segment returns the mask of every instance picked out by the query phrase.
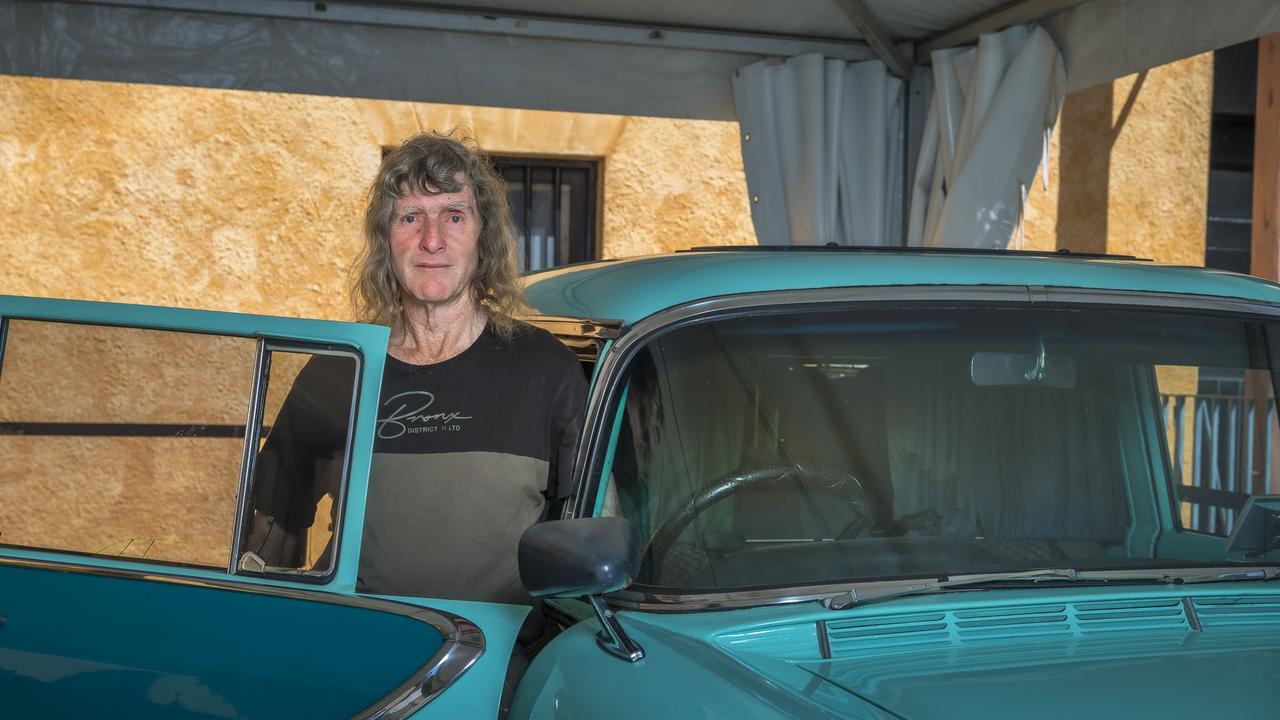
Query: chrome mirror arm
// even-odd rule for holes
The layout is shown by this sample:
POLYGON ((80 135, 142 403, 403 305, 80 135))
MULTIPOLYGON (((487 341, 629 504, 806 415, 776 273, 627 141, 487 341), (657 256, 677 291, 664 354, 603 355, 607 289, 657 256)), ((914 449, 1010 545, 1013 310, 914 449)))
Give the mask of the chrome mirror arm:
POLYGON ((596 636, 597 643, 604 651, 613 656, 626 661, 634 663, 644 658, 645 654, 643 649, 625 632, 614 613, 599 595, 592 595, 588 598, 600 622, 602 629, 596 636))

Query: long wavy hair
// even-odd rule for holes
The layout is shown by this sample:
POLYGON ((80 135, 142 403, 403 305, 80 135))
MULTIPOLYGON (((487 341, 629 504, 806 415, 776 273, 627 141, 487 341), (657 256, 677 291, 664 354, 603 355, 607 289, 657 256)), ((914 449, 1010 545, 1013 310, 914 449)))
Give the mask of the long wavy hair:
POLYGON ((456 178, 460 173, 472 189, 481 223, 478 245, 479 263, 469 286, 473 298, 486 313, 489 325, 500 338, 509 339, 517 325, 513 317, 522 307, 515 227, 508 208, 506 184, 487 156, 471 138, 455 138, 455 131, 441 133, 432 131, 412 136, 385 156, 370 189, 364 221, 364 243, 352 267, 352 302, 357 320, 398 328, 405 321, 401 301, 402 289, 393 269, 390 248, 390 230, 397 200, 415 192, 429 195, 462 191, 465 185, 456 178))

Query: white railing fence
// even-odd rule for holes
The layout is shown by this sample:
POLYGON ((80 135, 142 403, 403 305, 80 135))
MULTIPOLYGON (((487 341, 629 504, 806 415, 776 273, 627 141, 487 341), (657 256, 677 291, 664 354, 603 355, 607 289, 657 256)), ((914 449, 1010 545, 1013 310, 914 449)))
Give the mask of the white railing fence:
POLYGON ((1274 398, 1200 394, 1161 394, 1161 406, 1174 476, 1178 489, 1183 521, 1190 530, 1223 536, 1229 535, 1237 514, 1250 494, 1277 492, 1279 488, 1273 473, 1273 458, 1276 447, 1276 404, 1274 398))

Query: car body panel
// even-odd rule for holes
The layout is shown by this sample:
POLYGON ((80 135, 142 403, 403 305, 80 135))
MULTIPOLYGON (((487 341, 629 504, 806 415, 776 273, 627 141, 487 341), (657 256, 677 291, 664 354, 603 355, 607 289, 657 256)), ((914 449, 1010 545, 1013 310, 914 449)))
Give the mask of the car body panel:
MULTIPOLYGON (((866 720, 889 720, 894 716, 883 714, 869 704, 802 671, 794 671, 827 688, 837 699, 833 709, 816 704, 779 680, 699 639, 667 629, 662 622, 638 621, 637 614, 623 613, 620 617, 631 637, 645 649, 645 658, 633 664, 603 654, 594 637, 600 626, 595 620, 582 621, 564 632, 534 660, 517 693, 511 716, 541 720, 587 720, 604 717, 620 720, 643 720, 656 717, 684 717, 723 720, 783 720, 795 718, 866 720)), ((718 613, 724 621, 734 622, 723 613, 718 613)))
POLYGON ((72 716, 106 706, 121 717, 160 717, 180 711, 195 717, 317 717, 330 713, 349 718, 380 704, 440 650, 444 639, 438 629, 413 617, 355 605, 326 602, 326 593, 285 596, 264 585, 250 592, 185 583, 2 564, 0 568, 0 605, 6 618, 0 657, 0 695, 9 698, 4 709, 18 717, 72 716), (342 672, 333 671, 341 658, 342 672))
POLYGON ((48 712, 47 698, 60 698, 73 685, 78 696, 96 682, 104 688, 86 699, 66 696, 66 703, 89 702, 91 707, 129 708, 129 717, 186 715, 236 718, 361 716, 411 676, 441 648, 441 633, 409 616, 419 607, 483 627, 485 647, 468 671, 413 717, 444 718, 494 714, 505 676, 508 654, 528 607, 461 601, 332 593, 312 586, 184 568, 177 572, 140 563, 111 562, 85 556, 70 564, 56 554, 6 550, 0 560, 0 684, 11 703, 39 698, 48 712), (137 661, 133 666, 118 661, 122 653, 137 661))
MULTIPOLYGON (((581 622, 540 655, 529 672, 537 680, 521 690, 516 707, 536 718, 588 717, 610 697, 597 686, 671 687, 671 698, 648 696, 634 711, 621 701, 611 717, 640 718, 663 714, 731 718, 898 718, 928 720, 953 717, 1016 718, 1137 717, 1198 718, 1217 709, 1263 712, 1280 700, 1280 594, 1273 585, 1241 582, 1198 586, 1134 586, 970 591, 911 597, 835 611, 810 603, 720 611, 668 613, 621 611, 618 618, 649 654, 633 667, 618 660, 608 664, 594 643, 595 621, 581 622), (823 658, 817 623, 844 624, 860 628, 823 658), (594 652, 601 657, 590 673, 594 683, 580 679, 594 652), (980 615, 1000 621, 983 630, 972 625, 980 615), (1198 608, 1197 629, 1187 620, 1186 605, 1198 608), (759 700, 754 706, 741 703, 742 697, 759 700), (937 633, 945 615, 950 627, 937 633), (1021 617, 1027 622, 1006 624, 1008 619, 1021 617)), ((641 697, 638 690, 610 693, 614 698, 641 697)))
POLYGON ((1027 255, 991 256, 934 255, 915 253, 804 252, 726 251, 664 255, 587 264, 542 272, 529 276, 525 300, 542 313, 634 322, 666 308, 711 297, 801 289, 848 287, 916 286, 1038 286, 1213 296, 1280 303, 1280 285, 1258 278, 1197 268, 1166 266, 1143 262, 1027 255))
MULTIPOLYGON (((1280 587, 1273 581, 1216 583, 1211 586, 1059 586, 1022 590, 981 590, 902 598, 834 611, 814 602, 779 599, 789 593, 803 599, 803 587, 781 592, 701 595, 674 589, 664 602, 636 603, 642 593, 626 592, 613 597, 619 622, 647 654, 631 668, 594 647, 595 620, 582 621, 543 650, 529 671, 535 681, 521 687, 516 707, 536 718, 591 716, 585 710, 615 699, 618 718, 684 714, 701 717, 1009 718, 1102 716, 1192 718, 1223 709, 1263 712, 1277 703, 1280 670, 1280 587), (896 628, 863 653, 823 657, 819 623, 883 622, 909 614, 930 622, 985 614, 1014 621, 1012 629, 914 642, 896 628), (1046 632, 1022 632, 1015 620, 1039 606, 1037 621, 1066 624, 1046 632), (686 688, 684 698, 713 698, 705 706, 689 700, 684 706, 644 690, 650 687, 686 688), (1070 624, 1090 613, 1109 616, 1104 630, 1070 624), (595 684, 577 678, 594 653, 600 658, 590 672, 595 684), (716 609, 724 599, 750 605, 754 596, 757 607, 716 609), (628 688, 607 698, 595 685, 628 688), (735 702, 740 697, 770 698, 750 707, 735 702), (646 662, 677 668, 664 678, 646 662), (681 666, 673 654, 693 661, 681 666)), ((657 337, 683 317, 703 320, 733 308, 739 315, 774 310, 783 302, 836 307, 844 303, 961 299, 1009 304, 1051 302, 1190 308, 1217 303, 1212 311, 1275 315, 1280 286, 1261 279, 1213 271, 1113 259, 1029 256, 969 256, 778 249, 686 253, 597 263, 542 272, 529 278, 528 302, 543 313, 623 322, 622 337, 610 346, 611 352, 657 337)), ((1129 545, 1151 546, 1159 529, 1173 524, 1170 489, 1135 478, 1139 487, 1127 487, 1129 503, 1144 510, 1131 529, 1129 545)), ((590 412, 596 413, 596 472, 608 473, 619 422, 608 397, 627 391, 624 382, 606 392, 602 367, 616 374, 620 363, 602 352, 590 412)), ((1184 533, 1162 541, 1194 547, 1206 559, 1221 553, 1222 539, 1184 533)), ((600 482, 593 497, 578 507, 601 515, 607 487, 600 482)), ((1154 455, 1130 459, 1134 466, 1164 462, 1154 455)))

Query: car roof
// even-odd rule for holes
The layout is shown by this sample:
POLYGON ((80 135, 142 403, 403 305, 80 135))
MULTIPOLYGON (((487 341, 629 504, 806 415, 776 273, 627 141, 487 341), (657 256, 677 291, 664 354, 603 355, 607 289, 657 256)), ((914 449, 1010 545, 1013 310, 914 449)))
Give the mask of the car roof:
POLYGON ((768 248, 709 249, 566 266, 526 276, 525 300, 538 314, 619 321, 629 324, 669 307, 713 297, 794 289, 912 286, 1035 286, 1198 295, 1280 303, 1280 285, 1256 277, 1197 267, 1164 265, 1127 258, 1049 253, 926 251, 918 249, 768 248))

